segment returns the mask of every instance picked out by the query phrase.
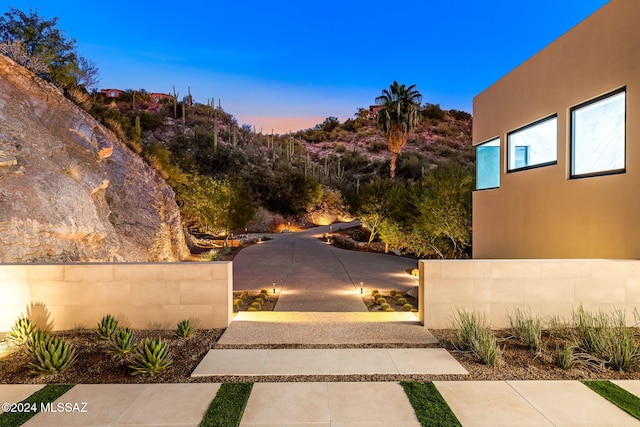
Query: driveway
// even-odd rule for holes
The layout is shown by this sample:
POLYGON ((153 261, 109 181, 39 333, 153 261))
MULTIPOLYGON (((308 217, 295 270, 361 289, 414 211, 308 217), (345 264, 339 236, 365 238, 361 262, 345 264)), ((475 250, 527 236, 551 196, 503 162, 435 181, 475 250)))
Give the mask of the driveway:
MULTIPOLYGON (((417 261, 386 254, 351 251, 337 248, 318 240, 321 236, 329 231, 329 226, 322 226, 300 232, 269 235, 274 239, 245 248, 234 259, 234 290, 258 291, 263 288, 272 289, 272 284, 276 283, 277 292, 282 292, 274 311, 354 312, 367 310, 359 295, 361 281, 366 293, 372 289, 406 291, 418 284, 405 270, 417 267, 417 261)), ((354 223, 333 225, 334 230, 353 226, 354 223)))

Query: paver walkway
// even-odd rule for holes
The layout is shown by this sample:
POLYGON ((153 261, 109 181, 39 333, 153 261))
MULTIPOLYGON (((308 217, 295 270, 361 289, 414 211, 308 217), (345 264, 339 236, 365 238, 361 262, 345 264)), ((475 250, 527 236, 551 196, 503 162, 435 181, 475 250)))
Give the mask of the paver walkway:
MULTIPOLYGON (((386 254, 361 252, 344 250, 326 244, 319 239, 323 234, 329 232, 329 226, 323 226, 300 232, 270 235, 273 240, 245 248, 234 259, 234 289, 256 291, 264 288, 271 289, 273 282, 281 293, 275 311, 367 312, 359 294, 360 282, 363 282, 367 290, 374 288, 382 290, 396 289, 405 292, 418 284, 405 270, 417 267, 417 261, 386 254)), ((351 226, 354 223, 334 225, 334 230, 351 226)))
MULTIPOLYGON (((577 381, 435 381, 435 385, 463 426, 568 426, 639 426, 640 422, 577 381)), ((395 382, 287 382, 283 383, 255 383, 241 422, 241 426, 333 426, 416 426, 420 425, 401 386, 395 382)), ((86 403, 86 413, 41 412, 24 425, 32 426, 197 426, 218 389, 220 384, 199 383, 195 384, 133 384, 77 385, 54 403, 86 403)), ((0 385, 0 402, 14 402, 28 395, 22 385, 0 385)), ((640 381, 636 380, 613 381, 638 397, 640 389, 640 381)))

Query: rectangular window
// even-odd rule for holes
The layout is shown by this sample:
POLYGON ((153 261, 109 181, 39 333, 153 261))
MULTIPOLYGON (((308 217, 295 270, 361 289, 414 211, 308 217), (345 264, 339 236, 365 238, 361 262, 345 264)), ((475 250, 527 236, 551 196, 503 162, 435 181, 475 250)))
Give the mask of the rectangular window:
POLYGON ((553 116, 539 121, 509 133, 507 136, 508 150, 508 170, 512 171, 553 164, 557 164, 557 117, 553 116))
POLYGON ((485 143, 476 146, 476 188, 479 190, 493 188, 498 188, 500 185, 500 138, 496 138, 485 143))
POLYGON ((626 93, 624 89, 580 105, 571 110, 571 177, 580 177, 625 172, 625 149, 626 93))

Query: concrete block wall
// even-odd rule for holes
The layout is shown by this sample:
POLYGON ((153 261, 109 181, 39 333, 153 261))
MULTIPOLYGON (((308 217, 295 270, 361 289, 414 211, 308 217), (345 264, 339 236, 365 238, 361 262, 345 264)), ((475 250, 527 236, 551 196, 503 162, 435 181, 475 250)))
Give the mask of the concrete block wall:
POLYGON ((233 278, 231 262, 197 262, 191 263, 115 263, 38 265, 32 264, 0 264, 0 331, 8 331, 19 316, 27 315, 42 327, 47 325, 54 330, 94 328, 103 316, 109 313, 117 317, 121 324, 138 329, 173 329, 179 320, 188 319, 198 328, 225 328, 232 319, 233 278))
POLYGON ((628 325, 634 324, 634 308, 640 309, 640 260, 576 259, 529 260, 423 260, 419 262, 419 293, 420 319, 426 327, 434 329, 446 329, 451 327, 451 320, 458 307, 483 312, 493 328, 508 328, 508 313, 513 314, 516 308, 528 310, 543 317, 557 315, 570 319, 574 309, 582 305, 585 309, 595 311, 601 310, 609 312, 615 309, 625 310, 628 325))

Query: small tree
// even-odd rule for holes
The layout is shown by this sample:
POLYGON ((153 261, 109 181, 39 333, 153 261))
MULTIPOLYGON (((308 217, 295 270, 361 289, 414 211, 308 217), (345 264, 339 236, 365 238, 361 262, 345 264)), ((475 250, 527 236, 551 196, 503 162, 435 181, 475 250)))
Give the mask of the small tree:
POLYGON ((367 246, 369 248, 371 243, 378 234, 382 225, 390 216, 392 209, 392 202, 394 187, 391 182, 383 180, 375 181, 363 186, 359 193, 355 194, 355 198, 352 202, 352 208, 362 225, 370 234, 367 246))

